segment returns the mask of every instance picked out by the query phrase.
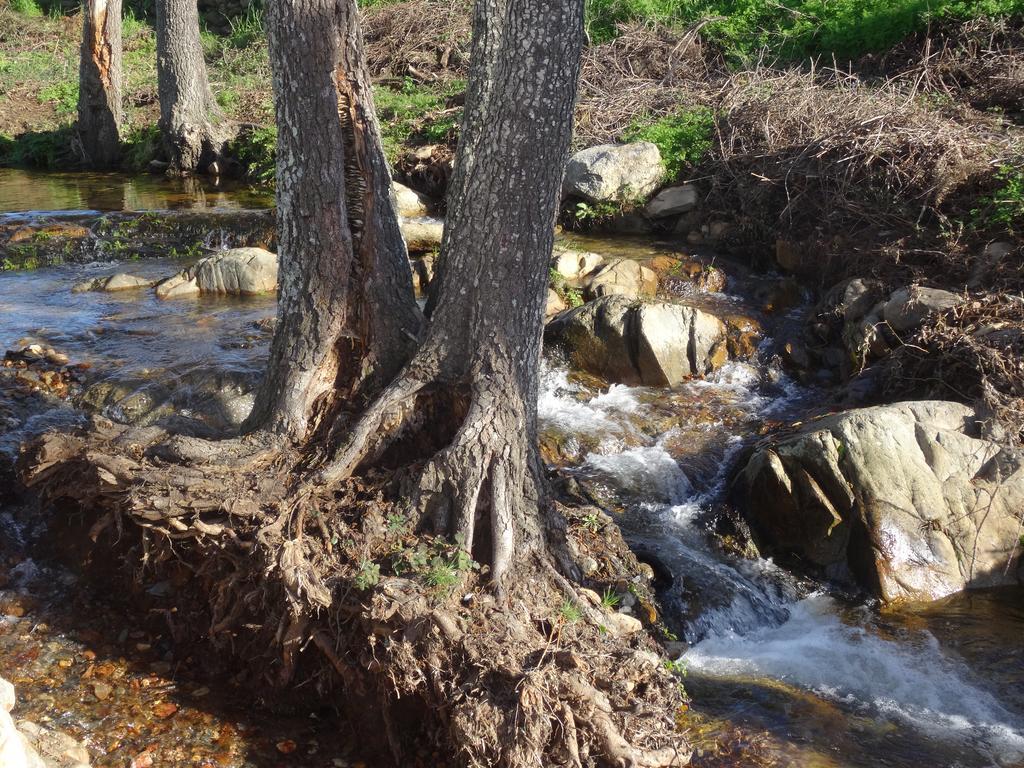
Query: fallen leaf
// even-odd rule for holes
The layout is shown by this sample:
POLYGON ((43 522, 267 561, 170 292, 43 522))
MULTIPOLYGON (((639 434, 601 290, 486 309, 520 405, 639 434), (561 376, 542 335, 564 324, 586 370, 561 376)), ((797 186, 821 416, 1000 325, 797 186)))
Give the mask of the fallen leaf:
POLYGON ((276 749, 283 754, 291 754, 297 749, 297 745, 295 741, 288 739, 276 743, 276 749))
POLYGON ((159 717, 164 718, 170 717, 176 713, 178 708, 173 702, 158 702, 153 709, 154 713, 159 717))

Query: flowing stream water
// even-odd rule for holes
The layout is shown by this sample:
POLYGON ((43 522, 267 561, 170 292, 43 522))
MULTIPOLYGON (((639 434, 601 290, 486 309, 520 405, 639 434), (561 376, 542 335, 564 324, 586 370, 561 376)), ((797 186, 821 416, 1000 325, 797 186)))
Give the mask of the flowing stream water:
MULTIPOLYGON (((698 750, 693 764, 708 766, 1022 766, 1024 758, 1024 590, 1008 589, 960 594, 931 605, 886 609, 796 578, 763 559, 732 554, 713 529, 734 459, 767 425, 799 419, 824 400, 826 394, 795 384, 776 366, 769 338, 751 363, 732 362, 711 376, 670 390, 607 385, 570 371, 553 356, 545 361, 539 408, 545 438, 563 446, 564 468, 606 502, 638 556, 656 566, 664 605, 681 641, 675 646, 693 702, 687 722, 698 750)), ((20 699, 15 715, 59 727, 88 744, 96 765, 174 765, 342 765, 355 736, 321 722, 320 713, 255 711, 227 680, 206 676, 207 660, 177 657, 171 637, 140 630, 120 611, 117 596, 96 595, 65 570, 32 553, 42 525, 26 509, 0 507, 0 660, 0 674, 15 683, 20 699)), ((194 299, 160 303, 149 292, 71 294, 70 287, 84 278, 122 271, 153 277, 172 274, 182 265, 167 258, 0 273, 0 351, 35 341, 59 349, 80 366, 77 403, 117 417, 223 427, 243 418, 269 344, 273 299, 194 299)), ((106 176, 47 176, 0 170, 0 210, 114 209, 199 205, 268 205, 266 193, 193 192, 156 180, 106 176)), ((0 450, 13 452, 23 435, 80 421, 80 408, 27 396, 0 400, 0 450)), ((665 249, 654 243, 604 240, 581 243, 599 253, 644 258, 665 249)), ((711 308, 754 313, 741 280, 735 294, 701 298, 711 308)), ((766 332, 783 333, 794 318, 766 322, 766 332)))

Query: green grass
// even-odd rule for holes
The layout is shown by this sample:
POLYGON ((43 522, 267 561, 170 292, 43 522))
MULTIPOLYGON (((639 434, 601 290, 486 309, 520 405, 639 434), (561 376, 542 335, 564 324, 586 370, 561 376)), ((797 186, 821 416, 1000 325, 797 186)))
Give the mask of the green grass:
POLYGON ((55 83, 44 88, 39 93, 38 98, 41 103, 48 103, 53 106, 58 116, 66 116, 76 113, 79 91, 79 82, 75 81, 66 81, 55 83))
POLYGON ((1001 16, 1024 13, 1024 0, 771 0, 586 0, 586 25, 592 40, 601 42, 615 37, 617 23, 632 21, 652 21, 681 28, 709 19, 704 34, 722 46, 728 56, 737 63, 748 61, 764 49, 785 60, 794 60, 812 56, 835 54, 838 58, 854 58, 867 53, 883 50, 909 35, 926 28, 930 21, 968 19, 983 16, 1001 16))
POLYGON ((979 206, 971 211, 971 223, 976 230, 1003 230, 1015 234, 1024 232, 1024 167, 1005 165, 1000 168, 996 174, 997 187, 992 194, 979 199, 979 206))
POLYGON ((374 87, 374 98, 377 114, 381 124, 384 149, 389 161, 394 161, 403 145, 411 143, 436 143, 448 140, 457 128, 458 115, 453 114, 434 119, 430 119, 430 113, 442 110, 450 97, 465 89, 465 82, 455 81, 447 86, 444 91, 436 91, 420 86, 407 77, 400 88, 385 86, 374 87))
POLYGON ((66 167, 73 164, 75 159, 71 150, 73 139, 71 125, 65 125, 54 130, 26 132, 14 138, 10 137, 0 136, 0 166, 36 167, 54 170, 66 167))
POLYGON ((713 113, 707 108, 698 108, 679 112, 648 122, 638 121, 626 131, 623 138, 629 141, 647 141, 653 143, 658 147, 667 178, 672 180, 678 177, 685 168, 701 161, 711 147, 715 121, 713 113))
POLYGON ((14 11, 30 18, 37 18, 43 16, 43 11, 39 4, 33 0, 10 0, 9 7, 14 11))

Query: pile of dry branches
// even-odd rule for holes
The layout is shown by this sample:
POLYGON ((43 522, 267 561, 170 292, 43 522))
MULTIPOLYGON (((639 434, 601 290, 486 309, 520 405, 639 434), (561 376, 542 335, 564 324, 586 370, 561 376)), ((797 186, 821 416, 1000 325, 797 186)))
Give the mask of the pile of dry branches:
POLYGON ((440 2, 436 0, 422 0, 417 2, 381 3, 363 14, 363 28, 368 66, 373 77, 379 79, 412 77, 415 81, 425 83, 446 82, 452 79, 465 77, 468 69, 469 47, 471 33, 470 0, 440 2))
POLYGON ((896 350, 886 362, 887 385, 894 393, 914 392, 933 397, 976 403, 988 414, 993 437, 1011 442, 1024 442, 1024 292, 1000 294, 992 293, 977 297, 946 314, 935 323, 922 328, 914 338, 896 350))

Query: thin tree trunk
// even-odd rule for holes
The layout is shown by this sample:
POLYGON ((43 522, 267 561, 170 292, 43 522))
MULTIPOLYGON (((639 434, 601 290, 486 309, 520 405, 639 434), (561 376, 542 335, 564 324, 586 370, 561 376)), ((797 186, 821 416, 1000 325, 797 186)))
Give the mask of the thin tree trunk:
POLYGON ((86 164, 97 169, 115 166, 120 158, 120 128, 122 120, 122 75, 121 0, 84 0, 82 8, 83 34, 80 53, 78 116, 77 132, 86 164))
POLYGON ((219 158, 229 134, 210 87, 200 38, 199 19, 196 0, 156 0, 157 75, 162 140, 172 173, 183 174, 208 170, 219 158))
POLYGON ((364 61, 355 0, 276 0, 267 5, 267 19, 279 135, 277 151, 277 203, 280 266, 278 320, 267 371, 246 428, 263 428, 300 441, 344 401, 371 394, 375 387, 389 380, 406 360, 418 336, 421 319, 415 300, 407 254, 399 228, 364 61))

